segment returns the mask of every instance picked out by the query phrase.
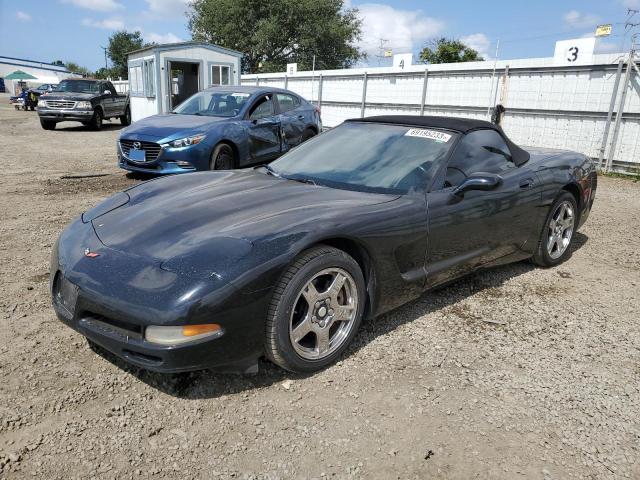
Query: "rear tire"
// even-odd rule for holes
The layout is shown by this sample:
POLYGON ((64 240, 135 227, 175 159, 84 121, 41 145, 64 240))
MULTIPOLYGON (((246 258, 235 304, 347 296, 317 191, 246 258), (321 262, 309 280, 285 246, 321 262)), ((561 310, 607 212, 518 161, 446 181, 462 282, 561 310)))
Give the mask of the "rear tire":
POLYGON ((130 108, 131 107, 127 106, 124 115, 120 116, 120 121, 123 126, 127 126, 131 124, 131 115, 130 108))
POLYGON ((563 192, 556 200, 551 207, 547 216, 540 235, 536 252, 532 258, 534 264, 544 267, 551 267, 559 264, 565 261, 571 254, 571 247, 577 226, 578 218, 578 211, 575 198, 570 192, 563 192))
POLYGON ((90 122, 90 127, 94 130, 98 131, 102 129, 103 123, 103 116, 101 111, 98 107, 94 112, 93 116, 90 122))
POLYGON ((345 252, 332 247, 320 245, 312 248, 300 254, 288 268, 276 284, 267 315, 265 342, 265 351, 267 358, 284 369, 294 372, 313 372, 326 367, 338 359, 345 351, 355 336, 361 322, 365 306, 366 292, 364 277, 358 263, 345 252))
POLYGON ((210 170, 230 170, 234 168, 235 164, 235 156, 232 148, 227 144, 221 143, 215 147, 211 156, 210 165, 210 170))
POLYGON ((54 130, 56 126, 56 122, 47 120, 42 120, 41 118, 40 122, 43 129, 48 130, 54 130))
POLYGON ((313 129, 309 128, 306 128, 302 134, 301 143, 303 143, 311 138, 316 135, 315 131, 313 129))

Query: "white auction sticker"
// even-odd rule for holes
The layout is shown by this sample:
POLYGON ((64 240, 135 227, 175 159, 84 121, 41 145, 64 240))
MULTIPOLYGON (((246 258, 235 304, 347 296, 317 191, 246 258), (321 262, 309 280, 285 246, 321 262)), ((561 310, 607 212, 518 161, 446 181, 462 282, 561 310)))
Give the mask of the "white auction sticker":
POLYGON ((439 142, 447 142, 451 139, 451 135, 440 131, 424 129, 409 129, 405 134, 405 136, 425 138, 435 140, 439 142))

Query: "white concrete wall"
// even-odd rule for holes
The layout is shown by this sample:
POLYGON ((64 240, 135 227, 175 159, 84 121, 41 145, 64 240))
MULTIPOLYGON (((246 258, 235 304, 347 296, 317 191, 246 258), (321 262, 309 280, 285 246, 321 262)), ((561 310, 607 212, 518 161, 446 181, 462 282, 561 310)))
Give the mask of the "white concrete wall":
MULTIPOLYGON (((573 149, 594 157, 598 157, 615 80, 617 64, 621 56, 616 54, 594 56, 593 64, 574 67, 554 67, 552 58, 506 60, 498 61, 493 75, 493 62, 471 62, 463 64, 421 65, 408 66, 403 70, 391 67, 301 72, 288 77, 283 73, 242 76, 242 84, 285 87, 321 105, 323 124, 328 127, 336 126, 348 118, 360 117, 363 98, 364 74, 367 73, 364 115, 399 114, 420 114, 426 69, 427 75, 424 114, 487 119, 487 107, 501 102, 508 110, 502 127, 514 141, 525 145, 573 149)), ((640 166, 640 80, 634 71, 632 85, 627 94, 618 144, 614 156, 614 162, 640 166)))

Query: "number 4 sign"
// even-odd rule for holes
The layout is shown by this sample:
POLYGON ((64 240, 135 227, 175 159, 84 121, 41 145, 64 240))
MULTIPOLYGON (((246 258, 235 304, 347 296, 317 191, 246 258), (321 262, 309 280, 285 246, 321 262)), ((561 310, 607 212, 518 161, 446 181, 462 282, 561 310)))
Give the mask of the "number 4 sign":
POLYGON ((593 53, 595 45, 595 37, 591 37, 587 38, 581 38, 570 40, 557 41, 555 47, 554 62, 555 65, 568 65, 583 64, 592 62, 593 53))

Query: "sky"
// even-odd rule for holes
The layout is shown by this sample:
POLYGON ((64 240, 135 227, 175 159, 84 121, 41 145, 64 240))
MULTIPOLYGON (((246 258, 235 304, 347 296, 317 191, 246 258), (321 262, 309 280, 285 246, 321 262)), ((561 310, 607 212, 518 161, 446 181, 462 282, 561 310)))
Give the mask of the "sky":
MULTIPOLYGON (((419 52, 428 40, 440 36, 459 38, 489 59, 495 57, 496 45, 499 39, 498 58, 507 59, 553 56, 555 41, 593 35, 596 24, 613 23, 613 35, 597 40, 596 53, 620 52, 629 47, 629 35, 624 36, 624 25, 628 8, 640 9, 640 0, 540 0, 525 2, 521 0, 461 0, 453 1, 413 0, 387 0, 374 3, 369 1, 347 0, 344 6, 358 9, 363 22, 363 33, 359 47, 370 55, 364 64, 376 65, 390 61, 379 59, 381 41, 395 53, 419 52)), ((50 62, 56 60, 71 61, 93 70, 104 66, 104 53, 100 46, 107 46, 109 35, 118 30, 140 30, 147 41, 161 43, 190 40, 186 14, 189 0, 0 0, 0 55, 50 62)), ((634 22, 640 22, 639 13, 634 22)))

